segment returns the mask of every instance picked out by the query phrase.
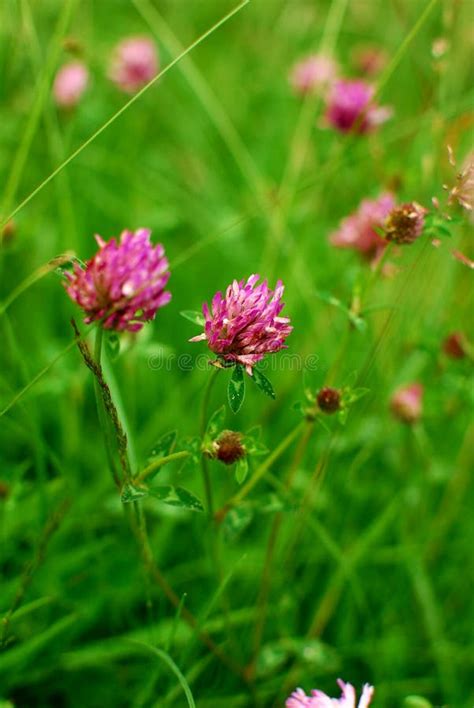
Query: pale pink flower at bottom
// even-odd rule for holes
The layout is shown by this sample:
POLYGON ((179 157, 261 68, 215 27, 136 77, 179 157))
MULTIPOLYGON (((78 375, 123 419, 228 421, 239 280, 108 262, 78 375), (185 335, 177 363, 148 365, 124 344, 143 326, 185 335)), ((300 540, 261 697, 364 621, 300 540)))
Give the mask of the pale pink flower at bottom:
MULTIPOLYGON (((356 696, 355 688, 350 684, 338 679, 338 684, 341 689, 342 693, 339 699, 332 698, 321 691, 312 689, 311 696, 307 696, 300 687, 286 700, 285 708, 300 708, 303 706, 307 708, 356 708, 356 696)), ((374 688, 367 683, 363 687, 362 693, 358 703, 357 708, 367 708, 371 702, 374 692, 374 688)))
POLYGON ((286 708, 298 708, 311 706, 312 698, 306 695, 301 688, 297 688, 286 701, 285 704, 286 708))

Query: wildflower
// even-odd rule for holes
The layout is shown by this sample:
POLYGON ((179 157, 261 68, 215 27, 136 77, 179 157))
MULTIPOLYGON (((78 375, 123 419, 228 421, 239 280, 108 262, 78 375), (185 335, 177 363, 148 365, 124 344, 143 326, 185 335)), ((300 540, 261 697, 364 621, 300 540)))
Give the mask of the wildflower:
POLYGON ((163 246, 159 244, 153 246, 150 242, 150 229, 140 229, 135 232, 127 231, 122 232, 119 243, 114 237, 105 243, 100 236, 95 236, 100 250, 86 263, 84 268, 75 262, 73 272, 65 272, 67 280, 65 287, 70 297, 85 311, 85 323, 99 321, 105 329, 131 332, 141 330, 143 323, 153 319, 157 310, 167 304, 172 295, 164 290, 170 276, 163 246))
POLYGON ((412 384, 405 385, 397 389, 392 396, 390 404, 393 414, 402 422, 409 424, 415 423, 420 419, 422 412, 422 408, 423 386, 417 382, 412 384))
MULTIPOLYGON (((330 708, 337 705, 340 708, 356 708, 356 693, 354 687, 350 684, 338 679, 338 684, 342 692, 340 699, 335 699, 331 698, 326 694, 318 690, 313 690, 308 697, 300 687, 286 700, 286 708, 300 708, 303 706, 307 708, 330 708)), ((364 684, 357 708, 367 708, 371 702, 374 692, 374 688, 368 684, 364 684)))
POLYGON ((443 350, 445 354, 451 358, 456 359, 463 359, 466 355, 466 345, 464 335, 460 332, 454 332, 446 337, 442 345, 443 350))
POLYGON ((399 244, 411 244, 422 234, 425 222, 425 215, 429 212, 417 202, 409 202, 393 208, 386 218, 385 225, 385 236, 387 240, 399 244))
POLYGON ((356 67, 361 74, 370 77, 379 74, 385 67, 387 63, 387 55, 384 50, 376 46, 363 46, 358 48, 354 51, 353 60, 356 67))
POLYGON ((218 291, 213 298, 211 308, 205 302, 202 309, 205 319, 204 332, 189 341, 207 340, 209 348, 226 364, 240 364, 246 367, 247 372, 252 375, 252 367, 267 354, 277 352, 286 347, 285 340, 292 330, 289 318, 279 316, 284 304, 281 300, 284 290, 282 282, 278 281, 274 291, 270 290, 266 280, 257 286, 260 275, 251 275, 246 282, 234 280, 228 287, 224 296, 218 291))
POLYGON ((213 447, 215 457, 226 465, 231 465, 246 455, 246 450, 242 440, 242 434, 235 431, 223 430, 218 439, 214 442, 213 447))
POLYGON ((337 389, 325 387, 318 392, 316 400, 320 410, 327 414, 332 414, 340 410, 341 404, 341 392, 337 389))
POLYGON ((341 248, 351 248, 358 251, 370 259, 380 253, 386 245, 385 240, 377 233, 376 228, 382 229, 386 218, 395 205, 395 201, 392 193, 384 192, 375 200, 363 200, 356 211, 342 221, 337 231, 330 236, 330 242, 335 246, 341 248))
POLYGON ((157 75, 159 67, 158 56, 154 43, 146 37, 131 37, 120 42, 115 49, 109 72, 109 78, 124 92, 132 94, 136 92, 157 75))
POLYGON ((390 118, 392 114, 392 109, 388 107, 380 107, 373 103, 374 87, 362 80, 340 80, 334 83, 328 101, 326 115, 328 122, 339 131, 345 133, 353 131, 360 134, 369 132, 390 118))
POLYGON ((53 86, 53 94, 57 105, 63 108, 72 108, 79 102, 89 83, 89 72, 85 65, 79 61, 74 61, 64 65, 56 75, 53 86))
POLYGON ((337 73, 337 65, 335 61, 328 56, 320 55, 315 54, 307 57, 294 65, 290 75, 290 82, 295 93, 302 95, 313 92, 330 84, 335 80, 337 73))

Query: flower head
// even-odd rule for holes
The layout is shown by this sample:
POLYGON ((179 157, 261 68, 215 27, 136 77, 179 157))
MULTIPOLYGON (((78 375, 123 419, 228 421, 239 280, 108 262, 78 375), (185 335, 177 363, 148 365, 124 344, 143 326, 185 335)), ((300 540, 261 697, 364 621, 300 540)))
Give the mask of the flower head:
POLYGON ((345 133, 353 131, 360 134, 369 132, 390 118, 392 114, 392 109, 388 107, 380 107, 373 103, 374 87, 362 80, 340 80, 334 83, 328 99, 326 118, 331 125, 341 132, 345 133))
POLYGON ((402 422, 409 424, 414 424, 419 420, 422 414, 422 410, 423 386, 419 382, 399 387, 392 396, 390 403, 391 409, 394 415, 402 422))
POLYGON ((124 40, 117 45, 114 52, 109 73, 110 79, 124 92, 132 94, 136 92, 157 75, 159 67, 158 56, 154 43, 146 37, 133 37, 124 40))
POLYGON ((87 87, 89 82, 89 72, 85 65, 79 61, 74 61, 64 65, 56 75, 53 86, 53 95, 58 106, 65 108, 72 108, 78 103, 87 87))
POLYGON ((329 387, 323 387, 318 393, 316 398, 319 409, 325 413, 330 415, 340 410, 341 406, 341 392, 337 389, 329 387))
POLYGON ((386 218, 396 204, 392 193, 387 192, 382 194, 375 200, 363 200, 356 211, 342 221, 337 231, 330 236, 331 245, 341 248, 352 248, 371 258, 379 254, 386 245, 385 240, 376 232, 376 228, 382 228, 386 218))
POLYGON ((246 455, 246 450, 242 440, 243 437, 241 433, 227 430, 224 430, 213 444, 215 456, 217 459, 227 465, 231 465, 246 455))
POLYGON ((290 82, 295 93, 302 95, 313 92, 330 84, 335 80, 337 73, 337 64, 331 57, 322 55, 310 55, 301 61, 295 64, 290 75, 290 82))
POLYGON ((66 272, 67 281, 65 286, 69 296, 86 312, 85 323, 100 321, 105 329, 136 331, 140 330, 144 323, 153 319, 158 309, 168 303, 172 295, 164 290, 170 276, 163 246, 159 244, 153 246, 150 242, 150 229, 140 229, 135 232, 127 231, 122 232, 119 242, 114 237, 105 243, 100 236, 95 236, 100 250, 86 264, 84 269, 75 262, 73 272, 66 272))
POLYGON ((425 215, 428 213, 426 209, 416 202, 410 202, 394 207, 389 213, 385 222, 385 236, 387 240, 399 244, 411 244, 422 234, 425 222, 425 215))
POLYGON ((205 332, 189 341, 207 340, 209 349, 225 362, 232 364, 240 364, 246 367, 248 373, 252 375, 252 367, 267 354, 277 352, 286 347, 285 340, 293 329, 288 318, 279 316, 284 304, 281 300, 284 289, 282 282, 278 281, 274 291, 270 290, 266 280, 257 286, 260 275, 251 275, 246 282, 234 280, 228 287, 225 293, 217 292, 213 298, 211 308, 205 302, 202 309, 205 320, 205 332))
MULTIPOLYGON (((350 684, 338 679, 338 684, 342 692, 340 699, 331 698, 326 694, 318 690, 313 690, 308 697, 300 687, 286 700, 286 708, 300 708, 303 706, 307 708, 335 708, 337 705, 340 708, 356 708, 356 693, 354 687, 350 684)), ((374 693, 374 688, 368 684, 364 684, 357 708, 368 708, 374 693)))

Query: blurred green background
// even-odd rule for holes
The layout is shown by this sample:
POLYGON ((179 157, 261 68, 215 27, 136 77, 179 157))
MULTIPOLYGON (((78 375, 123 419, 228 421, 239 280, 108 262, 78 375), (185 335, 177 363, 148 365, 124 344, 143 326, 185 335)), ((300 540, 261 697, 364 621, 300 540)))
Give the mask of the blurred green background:
MULTIPOLYGON (((290 447, 249 496, 253 516, 246 527, 221 536, 224 588, 210 562, 207 517, 144 501, 154 559, 173 588, 209 635, 242 667, 257 663, 248 683, 214 657, 147 576, 108 471, 95 409, 92 377, 74 346, 48 366, 73 341, 69 318, 82 319, 54 272, 37 279, 0 312, 0 437, 1 616, 6 616, 20 591, 21 601, 9 620, 0 661, 0 697, 20 708, 55 706, 187 706, 183 690, 169 666, 131 638, 165 650, 184 674, 199 707, 282 705, 296 685, 333 692, 338 675, 359 687, 365 680, 376 686, 375 706, 400 706, 409 694, 423 695, 435 705, 468 706, 474 703, 472 556, 472 368, 469 360, 451 361, 440 350, 445 336, 458 329, 472 339, 472 271, 450 255, 453 248, 472 256, 472 225, 460 217, 437 249, 427 236, 396 254, 397 276, 372 283, 365 329, 350 329, 346 315, 317 296, 323 290, 349 305, 355 288, 368 282, 371 270, 354 252, 334 250, 327 237, 361 200, 391 187, 402 201, 414 199, 429 207, 433 195, 444 200, 442 184, 454 184, 456 170, 448 162, 448 143, 460 164, 472 146, 472 2, 397 0, 252 0, 161 78, 14 215, 15 234, 1 243, 0 301, 8 303, 14 290, 53 257, 72 248, 82 260, 95 253, 94 233, 107 239, 127 228, 150 227, 170 259, 172 301, 137 338, 123 337, 121 356, 105 370, 129 431, 132 456, 140 467, 160 435, 176 428, 181 441, 198 433, 198 410, 210 371, 178 366, 177 356, 204 354, 206 345, 187 343, 198 331, 177 313, 197 309, 232 280, 256 273, 285 282, 286 310, 293 323, 289 353, 317 357, 318 368, 305 379, 316 388, 331 371, 336 386, 357 379, 371 392, 354 406, 344 427, 335 420, 315 426, 305 448, 290 447), (395 116, 372 136, 344 136, 321 126, 322 102, 295 97, 287 79, 293 63, 322 46, 333 50, 344 76, 357 76, 353 53, 364 44, 383 48, 388 56, 388 73, 382 74, 381 103, 393 106, 395 116), (416 380, 425 385, 424 416, 414 429, 391 416, 388 401, 396 386, 416 380), (260 642, 254 638, 262 616, 261 587, 271 528, 279 511, 281 524, 269 574, 267 617, 260 642), (290 499, 282 484, 290 467, 296 471, 290 499), (432 49, 440 37, 448 40, 441 58, 432 49)), ((235 6, 226 0, 3 0, 0 6, 0 159, 2 220, 128 100, 105 75, 113 47, 126 35, 146 35, 155 38, 162 68, 235 6), (91 84, 75 111, 58 111, 49 89, 57 68, 71 57, 72 38, 91 73, 91 84)), ((225 427, 243 431, 261 424, 261 440, 271 452, 300 420, 293 404, 304 398, 303 367, 278 366, 278 354, 269 374, 278 395, 273 403, 249 385, 243 409, 235 416, 227 409, 225 427)), ((238 491, 232 470, 212 461, 210 466, 217 507, 238 491)), ((200 470, 168 466, 161 477, 203 496, 200 470)), ((226 373, 213 389, 210 411, 225 403, 226 373)))

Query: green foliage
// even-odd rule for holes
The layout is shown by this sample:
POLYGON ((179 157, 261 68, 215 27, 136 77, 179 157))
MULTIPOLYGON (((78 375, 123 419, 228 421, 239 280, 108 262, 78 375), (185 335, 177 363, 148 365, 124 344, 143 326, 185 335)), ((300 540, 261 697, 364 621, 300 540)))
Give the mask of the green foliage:
POLYGON ((254 367, 252 374, 252 379, 260 390, 266 395, 275 400, 275 393, 273 387, 271 383, 258 367, 254 367))
POLYGON ((149 495, 168 505, 181 508, 192 511, 197 511, 202 512, 204 509, 199 499, 187 490, 180 487, 166 486, 157 486, 159 487, 154 487, 149 490, 149 495))
POLYGON ((240 365, 236 365, 232 370, 232 374, 229 380, 228 389, 228 393, 227 391, 229 405, 233 413, 237 413, 240 409, 243 403, 245 395, 245 381, 243 369, 240 365))
POLYGON ((205 321, 203 314, 199 312, 188 310, 180 311, 180 315, 186 319, 203 328, 205 321))

